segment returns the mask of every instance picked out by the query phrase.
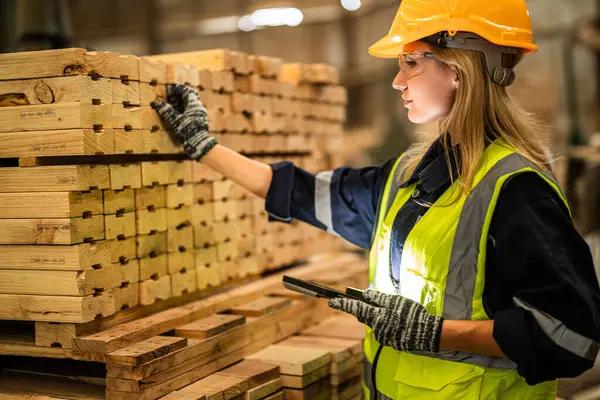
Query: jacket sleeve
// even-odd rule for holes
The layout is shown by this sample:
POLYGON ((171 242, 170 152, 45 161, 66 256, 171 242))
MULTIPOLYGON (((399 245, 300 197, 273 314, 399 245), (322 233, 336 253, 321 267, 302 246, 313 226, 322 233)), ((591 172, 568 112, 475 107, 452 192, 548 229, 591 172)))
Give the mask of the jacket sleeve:
POLYGON ((377 166, 358 168, 341 167, 331 171, 322 172, 314 175, 288 162, 272 163, 273 177, 266 199, 266 208, 270 221, 291 222, 294 218, 303 221, 326 231, 340 236, 352 243, 363 248, 369 248, 380 195, 395 160, 393 159, 377 166))
POLYGON ((537 174, 525 173, 510 180, 501 193, 490 231, 491 240, 495 243, 487 257, 494 257, 496 267, 489 271, 486 267, 486 287, 489 280, 495 280, 494 286, 500 288, 496 293, 488 293, 489 303, 495 303, 494 321, 494 338, 507 356, 517 364, 519 374, 525 377, 530 385, 559 378, 574 377, 592 367, 598 353, 600 337, 600 291, 589 247, 577 232, 563 203, 555 192, 537 174))

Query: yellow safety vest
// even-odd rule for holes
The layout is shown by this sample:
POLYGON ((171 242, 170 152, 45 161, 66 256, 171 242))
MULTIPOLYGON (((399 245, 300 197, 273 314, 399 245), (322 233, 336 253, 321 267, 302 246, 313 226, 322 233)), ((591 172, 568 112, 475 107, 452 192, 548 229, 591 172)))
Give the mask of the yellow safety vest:
MULTIPOLYGON (((391 278, 390 253, 392 225, 400 208, 415 194, 417 183, 404 188, 399 188, 402 157, 395 164, 386 183, 379 208, 376 230, 369 257, 369 276, 371 287, 382 292, 401 295, 420 303, 432 314, 441 315, 450 320, 489 320, 482 303, 488 233, 499 194, 505 182, 514 175, 528 171, 536 172, 554 189, 568 206, 564 196, 554 180, 504 142, 496 140, 484 152, 469 195, 458 195, 459 181, 454 182, 413 227, 405 242, 401 258, 398 285, 391 278)), ((376 357, 375 370, 378 399, 556 399, 557 381, 549 381, 531 387, 517 372, 515 364, 507 358, 452 351, 441 351, 435 354, 400 352, 390 347, 379 345, 368 327, 365 342, 365 398, 370 400, 372 366, 376 357)))

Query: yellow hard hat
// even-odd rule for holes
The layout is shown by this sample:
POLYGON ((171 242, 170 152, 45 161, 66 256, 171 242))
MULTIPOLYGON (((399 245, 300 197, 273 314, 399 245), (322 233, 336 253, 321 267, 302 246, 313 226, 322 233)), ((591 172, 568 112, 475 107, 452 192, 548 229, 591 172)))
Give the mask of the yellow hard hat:
POLYGON ((533 36, 528 8, 524 0, 405 0, 401 3, 390 30, 388 34, 369 48, 369 53, 375 57, 386 58, 396 58, 403 51, 404 45, 438 33, 446 31, 452 36, 459 32, 469 32, 480 36, 490 42, 497 45, 524 49, 528 52, 537 51, 538 47, 533 42, 533 36))

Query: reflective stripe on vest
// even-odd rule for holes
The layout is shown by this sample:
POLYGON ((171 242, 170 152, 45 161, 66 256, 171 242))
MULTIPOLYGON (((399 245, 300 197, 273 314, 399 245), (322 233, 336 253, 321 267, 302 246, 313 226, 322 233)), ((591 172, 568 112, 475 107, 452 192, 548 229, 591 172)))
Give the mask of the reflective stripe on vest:
MULTIPOLYGON (((408 285, 401 274, 400 292, 412 295, 413 300, 422 299, 429 310, 452 320, 476 320, 487 319, 481 300, 484 281, 482 272, 485 265, 485 249, 491 217, 501 188, 514 174, 527 171, 536 172, 550 185, 567 204, 564 196, 553 179, 501 141, 496 141, 487 148, 482 157, 482 164, 473 183, 473 188, 467 197, 446 207, 442 201, 433 214, 431 209, 413 228, 412 242, 405 243, 405 252, 410 261, 410 250, 416 255, 415 261, 405 264, 404 253, 400 272, 408 270, 408 285), (441 231, 447 234, 437 249, 434 234, 441 231), (442 273, 445 279, 438 280, 442 273), (431 233, 425 230, 434 228, 431 233)), ((409 200, 414 184, 401 189, 400 175, 403 165, 399 159, 389 177, 381 201, 375 236, 370 256, 370 283, 377 288, 387 290, 394 287, 391 282, 389 249, 392 244, 390 231, 395 217, 388 214, 399 210, 404 203, 409 200), (382 267, 387 269, 377 271, 382 267)), ((507 374, 516 374, 516 365, 507 358, 453 351, 442 351, 436 354, 411 352, 412 357, 425 356, 430 360, 451 361, 498 371, 505 369, 507 374)), ((374 352, 379 346, 370 330, 368 330, 365 348, 365 381, 369 389, 372 388, 368 362, 373 360, 374 352)), ((587 354, 594 354, 594 343, 585 338, 569 335, 570 340, 583 339, 565 348, 576 348, 587 354)), ((394 369, 402 357, 391 355, 388 350, 387 356, 382 356, 375 368, 394 369)), ((394 382, 380 382, 379 378, 376 383, 380 393, 385 393, 389 396, 397 396, 394 382)), ((527 388, 523 380, 520 391, 539 390, 541 394, 548 387, 536 389, 527 388)), ((455 190, 459 187, 456 181, 449 190, 455 190)), ((415 377, 417 386, 422 378, 415 377)), ((449 367, 441 364, 442 370, 449 367)), ((443 196, 450 196, 448 191, 443 196)))

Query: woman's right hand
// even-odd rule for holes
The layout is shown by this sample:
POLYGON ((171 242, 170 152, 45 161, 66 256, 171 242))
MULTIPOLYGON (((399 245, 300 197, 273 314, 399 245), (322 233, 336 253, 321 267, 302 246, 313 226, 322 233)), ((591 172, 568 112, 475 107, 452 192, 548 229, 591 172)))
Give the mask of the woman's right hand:
POLYGON ((183 145, 185 153, 191 158, 195 160, 199 160, 207 154, 218 143, 216 139, 208 134, 209 129, 207 112, 196 91, 192 87, 180 84, 174 85, 167 85, 167 103, 160 101, 153 102, 152 106, 158 113, 161 119, 168 128, 178 143, 183 145))

